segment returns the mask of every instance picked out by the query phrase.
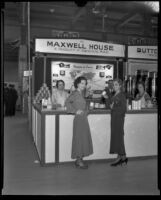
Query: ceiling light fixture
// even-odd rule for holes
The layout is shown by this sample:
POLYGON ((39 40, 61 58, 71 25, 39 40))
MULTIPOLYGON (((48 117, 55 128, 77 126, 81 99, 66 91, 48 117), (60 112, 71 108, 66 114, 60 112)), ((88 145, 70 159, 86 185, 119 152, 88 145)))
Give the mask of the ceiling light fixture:
POLYGON ((53 9, 49 9, 50 13, 54 13, 55 11, 55 9, 51 8, 53 9))
POLYGON ((103 4, 99 1, 95 1, 94 4, 94 8, 92 9, 92 13, 97 14, 98 14, 102 11, 100 10, 101 8, 101 4, 103 4))
POLYGON ((95 8, 93 8, 92 11, 92 13, 97 14, 99 14, 101 12, 95 8))

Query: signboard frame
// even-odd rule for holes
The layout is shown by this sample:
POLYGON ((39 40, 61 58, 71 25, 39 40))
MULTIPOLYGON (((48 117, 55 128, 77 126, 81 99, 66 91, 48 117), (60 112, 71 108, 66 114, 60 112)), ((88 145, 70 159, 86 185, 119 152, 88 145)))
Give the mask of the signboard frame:
POLYGON ((54 54, 60 54, 77 55, 90 56, 109 57, 117 57, 124 58, 125 56, 125 45, 109 43, 98 41, 84 39, 78 38, 80 39, 73 39, 45 38, 35 38, 35 53, 54 54))
POLYGON ((130 59, 134 58, 137 59, 141 59, 156 60, 158 59, 158 47, 156 46, 128 46, 127 53, 127 58, 130 59))

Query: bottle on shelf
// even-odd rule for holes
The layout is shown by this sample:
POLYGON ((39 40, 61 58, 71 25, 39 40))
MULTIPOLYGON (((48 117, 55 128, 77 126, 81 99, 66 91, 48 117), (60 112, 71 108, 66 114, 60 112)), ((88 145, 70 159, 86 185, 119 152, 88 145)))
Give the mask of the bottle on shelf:
POLYGON ((127 110, 131 110, 131 105, 129 101, 129 98, 126 99, 126 104, 127 110))
POLYGON ((70 95, 74 90, 75 92, 75 89, 74 84, 73 84, 70 89, 70 95))
POLYGON ((126 101, 127 105, 127 110, 132 110, 132 100, 134 100, 130 97, 127 97, 127 103, 126 101))
POLYGON ((90 101, 89 108, 91 110, 95 109, 94 108, 94 102, 92 101, 90 101))
POLYGON ((45 109, 47 108, 47 103, 48 103, 47 99, 43 98, 42 101, 42 108, 45 109))
POLYGON ((47 101, 47 109, 52 109, 52 104, 51 97, 49 97, 47 101))

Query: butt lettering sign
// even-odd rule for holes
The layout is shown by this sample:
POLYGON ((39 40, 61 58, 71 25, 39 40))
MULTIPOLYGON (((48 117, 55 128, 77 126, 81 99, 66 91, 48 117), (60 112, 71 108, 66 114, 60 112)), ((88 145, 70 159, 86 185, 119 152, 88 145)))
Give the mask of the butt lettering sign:
POLYGON ((148 59, 154 59, 154 60, 158 59, 158 50, 157 46, 128 46, 128 58, 133 58, 148 59))
POLYGON ((35 39, 35 52, 48 53, 67 54, 83 55, 102 56, 120 57, 124 57, 125 55, 125 46, 123 45, 109 43, 94 41, 79 39, 35 39))

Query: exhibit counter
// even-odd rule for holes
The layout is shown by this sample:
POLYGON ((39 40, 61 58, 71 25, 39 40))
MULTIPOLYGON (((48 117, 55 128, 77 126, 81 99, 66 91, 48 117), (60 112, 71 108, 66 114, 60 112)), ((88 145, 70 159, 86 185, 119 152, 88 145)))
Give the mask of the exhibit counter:
MULTIPOLYGON (((39 157, 41 165, 53 164, 72 161, 71 156, 72 141, 73 129, 73 120, 74 116, 73 114, 69 114, 64 111, 42 109, 40 104, 32 104, 32 134, 33 138, 39 157)), ((158 124, 157 126, 158 120, 157 109, 151 109, 134 110, 130 110, 126 112, 124 128, 125 132, 125 145, 127 156, 128 157, 153 156, 157 156, 157 152, 158 140, 157 142, 158 124)), ((110 110, 102 109, 94 109, 89 111, 88 117, 91 133, 93 144, 93 149, 94 153, 90 156, 83 158, 86 160, 90 160, 109 159, 117 157, 115 154, 109 154, 110 142, 110 123, 111 119, 110 110)))

